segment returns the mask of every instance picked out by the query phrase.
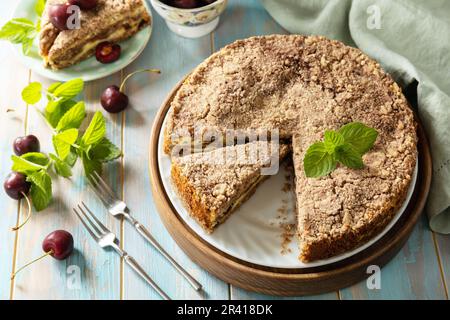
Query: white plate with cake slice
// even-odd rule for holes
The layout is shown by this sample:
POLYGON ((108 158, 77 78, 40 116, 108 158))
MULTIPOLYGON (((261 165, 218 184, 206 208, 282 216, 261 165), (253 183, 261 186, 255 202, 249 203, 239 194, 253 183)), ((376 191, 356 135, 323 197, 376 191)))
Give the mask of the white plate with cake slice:
MULTIPOLYGON (((200 237, 211 245, 227 254, 244 261, 266 267, 281 268, 307 268, 328 265, 348 258, 368 248, 384 236, 402 216, 413 193, 418 171, 418 162, 416 164, 405 201, 388 225, 376 236, 361 246, 331 258, 306 263, 299 260, 299 254, 298 241, 296 236, 295 197, 292 191, 292 172, 287 166, 282 164, 277 174, 270 177, 259 185, 254 194, 229 216, 225 223, 218 226, 213 233, 207 233, 189 213, 179 195, 172 181, 171 174, 171 158, 163 151, 164 139, 162 131, 159 137, 158 153, 159 171, 167 195, 179 215, 188 226, 200 237)), ((162 127, 165 128, 166 118, 162 127)))
MULTIPOLYGON (((59 69, 55 69, 45 65, 44 60, 39 51, 40 41, 38 34, 35 38, 28 56, 23 54, 21 45, 14 45, 13 47, 19 59, 24 65, 40 75, 53 80, 60 81, 66 81, 76 78, 81 78, 85 81, 89 81, 99 79, 115 73, 121 70, 131 63, 140 55, 147 45, 152 33, 152 16, 150 8, 146 1, 142 0, 141 9, 143 4, 147 12, 146 18, 149 24, 125 40, 118 40, 121 50, 120 58, 112 63, 103 64, 96 60, 96 57, 91 55, 93 49, 98 43, 112 39, 122 39, 126 36, 118 36, 119 28, 108 28, 103 25, 95 29, 102 34, 108 34, 107 29, 113 29, 108 37, 101 37, 100 34, 92 41, 88 41, 83 48, 89 47, 90 52, 87 58, 70 66, 59 69), (105 29, 103 32, 101 28, 105 29)), ((35 23, 39 20, 38 15, 35 10, 36 0, 21 0, 18 4, 13 14, 13 18, 25 18, 30 20, 35 23)), ((85 27, 84 20, 92 21, 103 16, 96 16, 101 14, 103 0, 99 0, 100 9, 81 11, 81 30, 85 27)), ((64 38, 73 31, 73 34, 79 30, 68 30, 60 33, 64 38)), ((72 41, 63 39, 55 40, 62 44, 66 43, 70 45, 72 41)), ((123 26, 128 25, 126 16, 124 13, 123 26)), ((44 12, 41 30, 45 29, 44 12)), ((49 0, 57 3, 66 2, 62 0, 49 0)), ((128 19, 131 24, 133 24, 133 19, 128 19)), ((88 33, 96 33, 97 31, 88 33)), ((61 55, 61 59, 65 58, 61 55)))

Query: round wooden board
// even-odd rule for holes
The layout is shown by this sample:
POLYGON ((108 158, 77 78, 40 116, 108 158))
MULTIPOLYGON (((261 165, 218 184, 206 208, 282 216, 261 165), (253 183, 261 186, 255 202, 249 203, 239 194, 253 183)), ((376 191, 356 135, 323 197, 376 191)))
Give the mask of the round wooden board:
POLYGON ((172 205, 166 193, 160 175, 158 161, 158 142, 164 119, 170 107, 171 102, 183 80, 171 92, 156 116, 153 126, 150 140, 149 157, 150 174, 152 191, 157 208, 163 222, 169 233, 186 254, 197 264, 224 281, 233 285, 248 290, 273 295, 294 296, 318 294, 338 290, 358 282, 368 277, 367 267, 371 265, 384 266, 403 247, 423 211, 431 183, 432 165, 428 142, 424 130, 417 117, 418 128, 417 132, 419 140, 418 147, 419 167, 416 185, 410 203, 397 223, 377 242, 365 250, 347 259, 326 266, 302 269, 278 269, 252 264, 233 257, 212 246, 202 239, 186 225, 172 205))

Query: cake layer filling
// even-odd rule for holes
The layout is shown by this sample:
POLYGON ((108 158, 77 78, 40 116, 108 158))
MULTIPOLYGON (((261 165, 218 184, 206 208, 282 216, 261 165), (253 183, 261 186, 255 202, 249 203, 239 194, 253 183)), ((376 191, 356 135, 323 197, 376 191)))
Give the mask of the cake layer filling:
POLYGON ((254 179, 254 180, 244 192, 240 194, 240 196, 235 200, 231 202, 229 207, 224 212, 220 214, 216 217, 214 217, 214 219, 211 223, 213 228, 217 225, 225 221, 231 213, 235 211, 241 205, 254 193, 258 185, 268 177, 269 176, 260 176, 254 179))

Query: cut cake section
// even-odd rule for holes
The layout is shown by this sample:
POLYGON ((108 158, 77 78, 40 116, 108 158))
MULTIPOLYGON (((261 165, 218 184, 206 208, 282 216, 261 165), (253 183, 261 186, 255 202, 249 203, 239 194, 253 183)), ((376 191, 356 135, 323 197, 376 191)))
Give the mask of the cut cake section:
POLYGON ((256 188, 268 175, 264 175, 262 170, 266 169, 272 165, 276 165, 287 156, 289 149, 288 145, 264 141, 257 141, 245 144, 230 146, 209 151, 172 158, 172 166, 171 171, 172 179, 182 199, 185 203, 191 216, 209 233, 213 232, 214 228, 221 223, 237 208, 252 195, 256 188))

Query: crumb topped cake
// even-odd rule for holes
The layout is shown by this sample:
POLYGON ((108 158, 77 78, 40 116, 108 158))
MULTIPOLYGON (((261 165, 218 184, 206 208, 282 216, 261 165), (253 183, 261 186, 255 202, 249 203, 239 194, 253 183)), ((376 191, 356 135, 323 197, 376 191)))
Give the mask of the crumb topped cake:
POLYGON ((416 162, 416 125, 410 108, 398 85, 381 68, 378 63, 367 56, 359 50, 320 36, 280 35, 271 35, 236 41, 211 56, 195 69, 179 89, 173 101, 165 130, 164 149, 168 154, 179 142, 176 137, 187 134, 193 137, 207 129, 222 132, 229 130, 279 130, 280 138, 292 143, 294 167, 300 258, 304 262, 331 257, 361 245, 380 232, 390 221, 405 199, 416 162), (309 145, 322 139, 325 130, 336 130, 349 122, 360 122, 377 130, 379 135, 373 148, 363 156, 365 168, 357 170, 341 166, 327 176, 319 178, 306 178, 303 168, 303 158, 309 145))
POLYGON ((46 6, 42 16, 39 40, 40 54, 43 57, 45 65, 53 69, 60 69, 68 67, 81 61, 88 58, 93 55, 97 44, 104 41, 115 42, 119 42, 131 37, 143 28, 151 23, 151 19, 143 2, 145 0, 99 0, 96 8, 92 10, 80 12, 80 29, 59 31, 50 21, 48 12, 51 5, 66 3, 66 0, 47 0, 46 6))
POLYGON ((172 158, 172 164, 171 173, 173 181, 181 197, 190 210, 189 212, 207 232, 212 232, 216 226, 222 222, 250 196, 261 182, 270 175, 262 175, 262 169, 280 161, 285 158, 289 150, 288 146, 284 144, 280 145, 273 142, 261 141, 256 141, 245 144, 230 146, 188 155, 172 158))

